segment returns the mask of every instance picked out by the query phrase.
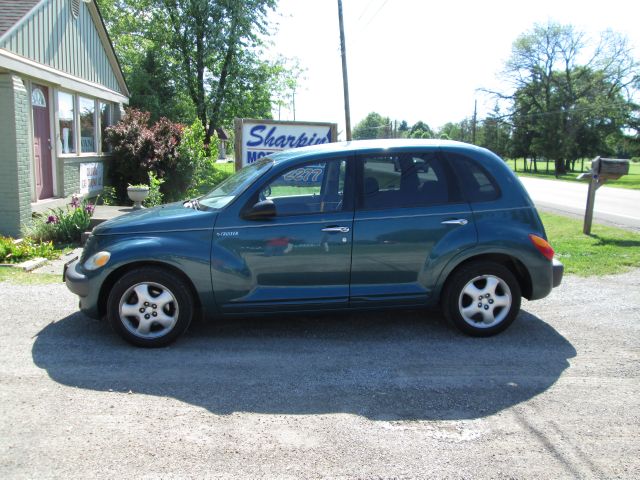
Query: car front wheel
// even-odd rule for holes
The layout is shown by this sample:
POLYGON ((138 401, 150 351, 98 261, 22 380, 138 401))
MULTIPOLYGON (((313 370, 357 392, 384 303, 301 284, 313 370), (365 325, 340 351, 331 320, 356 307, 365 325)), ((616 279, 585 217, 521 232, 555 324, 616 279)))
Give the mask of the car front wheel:
POLYGON ((517 280, 509 269, 497 263, 491 262, 474 262, 455 271, 447 283, 444 291, 442 306, 445 317, 459 329, 466 334, 473 336, 490 336, 505 330, 515 319, 520 309, 521 297, 521 290, 517 280))
POLYGON ((164 269, 153 267, 144 267, 127 273, 115 283, 108 297, 107 315, 112 326, 124 339, 135 345, 145 347, 162 347, 172 342, 188 328, 193 314, 193 299, 189 290, 177 276, 164 269))

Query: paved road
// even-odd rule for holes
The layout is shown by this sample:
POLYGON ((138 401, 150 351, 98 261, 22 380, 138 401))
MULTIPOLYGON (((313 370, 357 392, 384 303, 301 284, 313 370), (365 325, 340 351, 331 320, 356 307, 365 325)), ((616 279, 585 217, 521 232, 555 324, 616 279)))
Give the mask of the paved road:
POLYGON ((489 339, 464 338, 436 317, 426 318, 423 312, 393 312, 296 318, 240 319, 195 326, 172 347, 153 351, 126 346, 104 323, 89 320, 77 311, 77 299, 61 284, 30 286, 0 285, 0 478, 305 478, 369 479, 374 478, 640 478, 640 314, 640 269, 624 275, 593 279, 569 278, 545 300, 523 304, 524 310, 509 331, 489 339))
MULTIPOLYGON (((536 206, 542 209, 584 218, 588 186, 587 182, 583 183, 567 182, 526 177, 519 177, 529 193, 536 206)), ((603 186, 597 190, 594 213, 594 221, 640 231, 640 191, 603 186)))

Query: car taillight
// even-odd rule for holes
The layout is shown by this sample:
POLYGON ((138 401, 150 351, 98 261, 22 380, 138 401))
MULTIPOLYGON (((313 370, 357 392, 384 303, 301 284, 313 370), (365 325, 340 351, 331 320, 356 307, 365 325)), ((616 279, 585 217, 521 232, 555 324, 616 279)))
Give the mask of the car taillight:
POLYGON ((554 251, 551 245, 543 238, 533 234, 529 234, 529 238, 534 245, 542 254, 545 257, 549 260, 552 260, 554 256, 554 251))

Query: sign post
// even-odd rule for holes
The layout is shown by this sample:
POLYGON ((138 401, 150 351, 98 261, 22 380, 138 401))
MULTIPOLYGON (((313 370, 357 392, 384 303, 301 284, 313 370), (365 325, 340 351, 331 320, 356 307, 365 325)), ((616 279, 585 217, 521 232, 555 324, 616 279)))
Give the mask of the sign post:
POLYGON ((234 122, 235 138, 235 166, 237 170, 254 162, 261 158, 276 152, 293 148, 329 143, 337 141, 337 123, 297 122, 236 118, 234 122))

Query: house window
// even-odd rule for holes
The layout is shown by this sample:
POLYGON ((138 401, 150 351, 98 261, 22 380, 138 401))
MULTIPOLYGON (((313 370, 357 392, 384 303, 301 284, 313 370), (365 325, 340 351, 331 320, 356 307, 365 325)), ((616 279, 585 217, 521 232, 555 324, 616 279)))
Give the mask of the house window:
POLYGON ((37 87, 34 87, 32 91, 32 106, 37 107, 41 107, 46 108, 46 100, 43 92, 41 88, 37 87))
POLYGON ((80 126, 81 136, 81 153, 93 153, 97 151, 95 139, 96 131, 95 106, 95 101, 89 98, 79 97, 80 126))
POLYGON ((76 153, 75 140, 75 110, 74 106, 75 100, 74 95, 69 93, 60 91, 57 96, 58 100, 59 137, 60 150, 62 154, 67 154, 76 153))
POLYGON ((101 122, 100 124, 101 142, 102 152, 107 153, 111 152, 112 148, 106 141, 106 127, 113 125, 113 109, 112 105, 108 103, 100 102, 100 118, 101 122))

